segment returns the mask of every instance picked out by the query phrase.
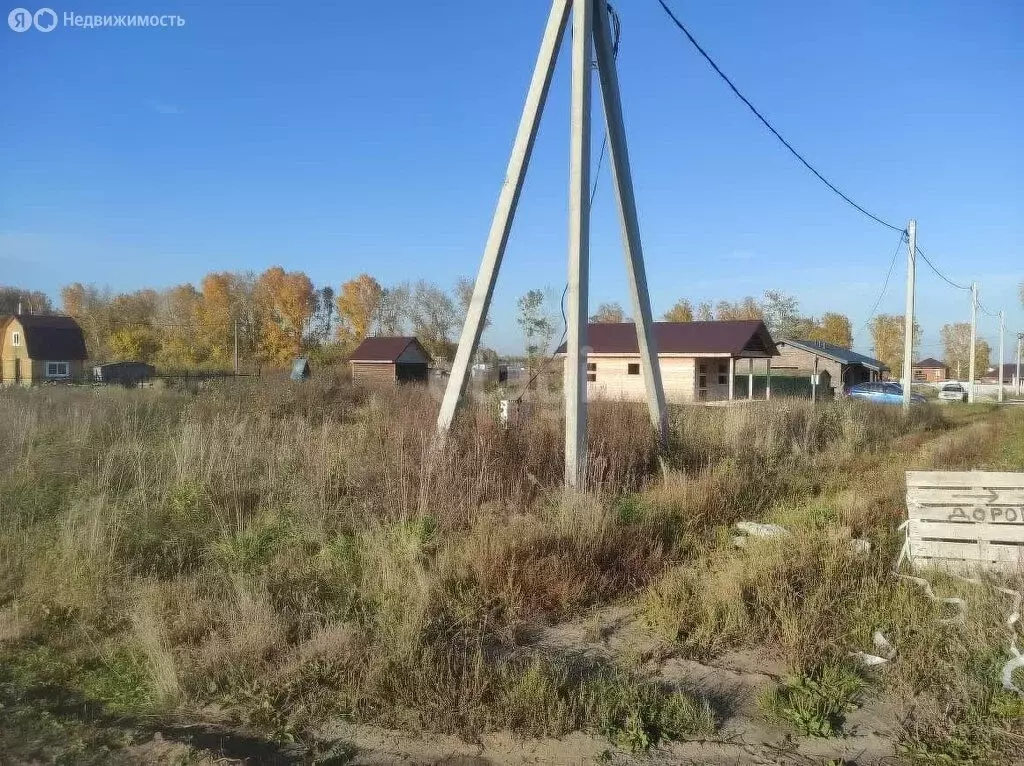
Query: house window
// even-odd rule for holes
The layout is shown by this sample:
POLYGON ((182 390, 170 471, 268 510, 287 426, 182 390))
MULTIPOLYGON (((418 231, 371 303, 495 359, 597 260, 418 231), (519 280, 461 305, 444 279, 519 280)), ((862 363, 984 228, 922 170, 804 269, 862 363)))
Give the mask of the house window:
POLYGON ((718 385, 726 385, 728 382, 728 365, 725 363, 718 363, 718 385))
POLYGON ((15 347, 20 347, 21 343, 20 333, 16 331, 12 333, 12 345, 15 347))
POLYGON ((597 367, 596 363, 587 363, 587 371, 590 372, 596 372, 597 367))
POLYGON ((640 367, 639 363, 629 363, 627 367, 627 375, 640 375, 640 367))
POLYGON ((53 378, 63 378, 69 376, 69 367, 68 362, 46 362, 46 377, 53 378))
POLYGON ((590 382, 596 382, 596 373, 589 373, 588 371, 587 377, 587 381, 590 382))

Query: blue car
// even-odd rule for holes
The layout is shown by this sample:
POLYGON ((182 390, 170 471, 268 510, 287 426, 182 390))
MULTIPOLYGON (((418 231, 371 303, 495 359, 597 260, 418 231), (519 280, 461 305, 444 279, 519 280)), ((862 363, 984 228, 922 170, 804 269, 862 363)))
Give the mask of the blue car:
MULTIPOLYGON (((903 388, 900 383, 892 382, 875 382, 873 383, 863 383, 852 386, 846 391, 848 396, 880 404, 901 405, 903 401, 903 388)), ((911 404, 923 404, 927 401, 924 397, 918 394, 911 393, 911 404)))

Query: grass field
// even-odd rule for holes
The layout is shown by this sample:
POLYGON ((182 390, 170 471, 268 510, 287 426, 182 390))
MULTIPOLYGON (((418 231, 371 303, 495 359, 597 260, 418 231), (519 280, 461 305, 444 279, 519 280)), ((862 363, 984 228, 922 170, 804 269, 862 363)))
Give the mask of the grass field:
MULTIPOLYGON (((589 492, 574 497, 562 494, 561 426, 544 417, 505 431, 487 414, 468 407, 442 449, 433 440, 436 402, 419 388, 375 394, 323 377, 300 386, 257 380, 212 384, 199 391, 52 388, 0 391, 0 751, 12 763, 388 762, 387 753, 424 743, 421 762, 431 762, 429 743, 492 748, 491 762, 514 762, 528 742, 540 760, 647 760, 741 763, 772 750, 783 763, 1010 763, 1024 748, 1024 701, 1000 688, 999 671, 1007 656, 1006 598, 994 589, 930 575, 937 592, 967 598, 968 620, 948 623, 944 609, 890 571, 902 542, 903 472, 909 468, 1024 470, 1024 411, 986 407, 917 408, 911 415, 852 402, 780 400, 733 408, 684 407, 674 412, 667 474, 662 474, 644 410, 621 402, 591 405, 589 492), (738 520, 777 522, 792 534, 735 547, 730 527, 738 520), (851 659, 851 651, 872 651, 873 632, 881 631, 897 650, 896 660, 870 671, 851 659), (734 731, 756 740, 735 750, 734 731)), ((1020 574, 999 582, 1022 588, 1020 574)))

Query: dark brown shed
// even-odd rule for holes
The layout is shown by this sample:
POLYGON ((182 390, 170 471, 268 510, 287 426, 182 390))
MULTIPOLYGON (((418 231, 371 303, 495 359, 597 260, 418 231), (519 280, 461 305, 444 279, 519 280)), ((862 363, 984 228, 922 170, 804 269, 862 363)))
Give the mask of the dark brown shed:
POLYGON ((353 382, 372 385, 414 382, 427 382, 430 355, 416 337, 406 336, 367 337, 353 352, 349 359, 351 365, 353 382))

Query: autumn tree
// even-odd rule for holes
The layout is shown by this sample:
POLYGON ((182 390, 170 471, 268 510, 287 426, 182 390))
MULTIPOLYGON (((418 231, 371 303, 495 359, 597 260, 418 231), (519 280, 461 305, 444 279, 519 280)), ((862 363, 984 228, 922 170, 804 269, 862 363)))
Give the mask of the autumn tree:
POLYGON ((376 279, 364 273, 342 284, 336 300, 337 318, 336 337, 348 352, 374 331, 375 322, 379 316, 383 297, 383 289, 376 279))
POLYGON ((806 337, 811 340, 822 341, 846 349, 852 348, 853 342, 852 327, 849 318, 841 313, 831 312, 826 312, 819 321, 814 322, 812 327, 806 337))
POLYGON ((199 360, 197 352, 196 333, 199 322, 200 305, 202 297, 198 290, 191 284, 183 284, 166 289, 159 294, 156 312, 156 323, 160 330, 161 342, 155 358, 158 368, 174 370, 187 369, 196 366, 199 360))
MULTIPOLYGON (((959 377, 966 378, 969 374, 971 325, 967 322, 948 323, 941 328, 940 335, 943 348, 943 361, 951 371, 959 377)), ((991 350, 989 344, 982 339, 976 339, 975 350, 975 369, 978 376, 983 374, 989 369, 991 350)))
POLYGON ((238 312, 236 291, 235 276, 229 272, 216 272, 205 275, 201 283, 201 291, 202 295, 198 313, 196 333, 200 348, 197 357, 213 366, 227 366, 233 357, 233 326, 238 312))
POLYGON ((255 300, 260 316, 260 345, 257 355, 260 360, 276 366, 288 366, 301 352, 304 334, 314 308, 314 287, 308 276, 301 271, 287 272, 278 265, 268 269, 260 275, 256 283, 255 300))
POLYGON ((712 321, 714 318, 714 311, 711 303, 707 301, 703 301, 698 306, 696 312, 696 321, 712 321))
MULTIPOLYGON (((874 317, 869 325, 872 341, 874 356, 889 367, 891 374, 895 377, 899 377, 902 372, 904 347, 904 317, 900 315, 881 314, 874 317)), ((916 348, 920 343, 921 329, 915 321, 913 344, 916 348)))
POLYGON ((681 299, 674 304, 663 316, 663 321, 670 322, 690 322, 694 321, 694 312, 691 303, 685 299, 681 299))
POLYGON ((589 317, 589 323, 621 323, 626 321, 625 313, 621 305, 616 302, 606 302, 600 304, 593 315, 589 317))
POLYGON ((734 303, 724 300, 718 302, 715 307, 714 318, 718 320, 739 320, 764 319, 764 308, 754 297, 748 296, 734 303))
POLYGON ((17 313, 20 305, 22 313, 41 314, 53 314, 53 307, 49 297, 43 292, 26 290, 13 286, 0 285, 0 315, 17 313))
POLYGON ((82 329, 86 342, 87 350, 91 359, 104 360, 108 358, 110 352, 109 341, 112 332, 110 306, 111 299, 108 291, 102 291, 94 285, 85 285, 77 282, 61 288, 62 311, 67 315, 75 318, 82 329))

